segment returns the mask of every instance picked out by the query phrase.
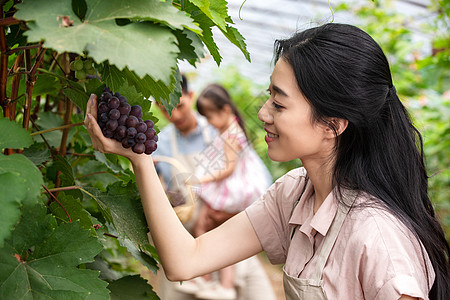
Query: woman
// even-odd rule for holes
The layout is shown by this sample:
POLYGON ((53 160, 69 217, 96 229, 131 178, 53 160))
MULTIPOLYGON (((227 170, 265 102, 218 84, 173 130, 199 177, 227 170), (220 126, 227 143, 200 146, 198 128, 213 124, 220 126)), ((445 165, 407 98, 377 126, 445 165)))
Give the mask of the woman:
POLYGON ((397 97, 386 58, 381 49, 368 34, 353 26, 340 24, 328 24, 295 34, 292 38, 276 42, 276 63, 269 88, 270 97, 257 115, 264 124, 269 157, 277 162, 300 158, 304 167, 291 171, 276 181, 261 199, 217 228, 195 239, 183 228, 173 211, 160 185, 150 156, 134 154, 114 141, 103 137, 95 121, 96 113, 94 96, 85 122, 96 149, 103 152, 113 152, 129 158, 135 172, 149 228, 168 278, 172 280, 186 280, 230 265, 264 250, 273 263, 284 263, 284 285, 287 299, 449 299, 449 248, 427 194, 427 176, 424 163, 420 135, 409 120, 406 110, 397 97))

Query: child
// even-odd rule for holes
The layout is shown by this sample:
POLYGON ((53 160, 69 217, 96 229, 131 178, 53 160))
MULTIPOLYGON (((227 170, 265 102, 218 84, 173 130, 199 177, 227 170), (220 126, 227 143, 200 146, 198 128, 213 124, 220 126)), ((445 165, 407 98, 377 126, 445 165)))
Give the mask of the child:
MULTIPOLYGON (((236 214, 242 211, 260 197, 271 184, 270 175, 260 159, 247 141, 243 120, 225 88, 217 84, 210 84, 202 92, 196 102, 198 112, 206 118, 210 124, 218 130, 219 136, 203 151, 198 159, 199 164, 196 169, 196 175, 199 179, 200 189, 200 198, 204 203, 199 214, 193 233, 198 236, 217 227, 236 214)), ((236 292, 234 286, 234 270, 232 265, 219 271, 220 285, 204 285, 210 287, 196 292, 197 299, 216 299, 220 294, 220 299, 236 299, 236 292)), ((207 281, 211 281, 211 275, 202 276, 207 281)), ((202 279, 197 279, 193 282, 198 282, 202 279)))

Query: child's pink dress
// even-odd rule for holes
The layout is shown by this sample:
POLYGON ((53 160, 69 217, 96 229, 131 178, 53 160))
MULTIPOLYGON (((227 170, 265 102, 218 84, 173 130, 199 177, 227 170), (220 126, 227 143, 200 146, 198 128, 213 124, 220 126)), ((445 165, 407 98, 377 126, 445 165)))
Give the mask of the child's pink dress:
POLYGON ((231 139, 239 144, 241 148, 236 166, 232 174, 223 180, 206 183, 201 185, 198 191, 200 198, 212 208, 216 210, 232 213, 236 213, 242 211, 260 197, 265 192, 272 182, 269 174, 265 166, 262 161, 248 142, 244 133, 237 122, 233 122, 228 129, 214 140, 198 157, 197 161, 196 176, 199 178, 216 173, 225 168, 226 160, 224 149, 225 143, 231 139))

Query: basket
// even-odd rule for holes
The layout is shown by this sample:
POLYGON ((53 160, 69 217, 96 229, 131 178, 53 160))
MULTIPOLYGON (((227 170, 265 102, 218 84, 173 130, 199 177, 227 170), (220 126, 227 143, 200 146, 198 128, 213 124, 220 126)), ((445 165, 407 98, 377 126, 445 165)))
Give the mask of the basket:
POLYGON ((173 208, 181 222, 185 223, 191 220, 194 214, 196 199, 197 201, 197 195, 194 190, 192 185, 187 183, 187 180, 193 175, 176 159, 171 157, 163 156, 157 156, 153 158, 155 162, 164 162, 170 164, 172 168, 176 169, 178 175, 173 179, 171 183, 176 186, 176 189, 170 191, 166 191, 166 193, 173 207, 173 208), (178 204, 180 203, 179 199, 180 197, 184 199, 183 204, 178 204))

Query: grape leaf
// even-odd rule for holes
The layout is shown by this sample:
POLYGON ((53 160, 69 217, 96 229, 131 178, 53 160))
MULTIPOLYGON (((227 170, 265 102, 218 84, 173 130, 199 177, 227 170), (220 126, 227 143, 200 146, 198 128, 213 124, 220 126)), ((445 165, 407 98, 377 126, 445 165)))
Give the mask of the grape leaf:
POLYGON ((125 78, 123 72, 113 65, 111 65, 107 62, 105 62, 100 65, 99 70, 102 80, 106 85, 108 87, 113 91, 117 91, 118 90, 120 86, 122 86, 125 81, 125 78))
POLYGON ((38 74, 37 77, 36 82, 33 88, 33 96, 44 95, 48 94, 57 95, 61 88, 61 84, 57 77, 50 75, 51 74, 41 73, 43 74, 38 74))
POLYGON ((228 16, 227 7, 227 1, 223 0, 188 0, 193 4, 200 8, 200 10, 218 26, 221 30, 226 30, 226 24, 225 20, 228 16))
POLYGON ((0 248, 3 244, 4 239, 8 237, 11 231, 16 223, 19 219, 20 215, 20 204, 26 195, 26 191, 20 187, 25 185, 25 181, 19 174, 10 172, 6 172, 1 174, 0 175, 0 191, 1 199, 0 203, 2 208, 0 211, 0 248))
POLYGON ((91 159, 84 164, 77 164, 77 173, 85 175, 76 180, 84 184, 88 184, 101 190, 106 192, 106 187, 111 184, 119 180, 117 177, 107 172, 108 169, 104 163, 100 163, 99 161, 91 159))
MULTIPOLYGON (((52 112, 38 112, 38 118, 36 122, 40 130, 51 129, 62 125, 63 122, 60 116, 52 112)), ((47 132, 43 134, 46 140, 51 147, 59 147, 61 142, 62 134, 62 130, 57 130, 55 131, 47 132)), ((70 141, 75 131, 75 128, 69 128, 68 141, 70 141)), ((37 142, 43 142, 41 135, 36 135, 32 138, 37 142)))
MULTIPOLYGON (((41 187, 43 183, 42 175, 33 163, 23 155, 19 154, 7 155, 0 154, 0 174, 7 173, 11 173, 21 177, 25 183, 15 187, 16 192, 21 194, 25 191, 25 195, 22 200, 27 203, 35 203, 37 198, 41 191, 41 187)), ((0 185, 4 185, 4 182, 0 181, 0 185)))
POLYGON ((204 57, 204 46, 202 42, 198 36, 191 31, 187 30, 180 31, 178 30, 174 32, 174 33, 177 38, 179 47, 180 49, 180 53, 178 57, 179 60, 185 60, 189 62, 192 66, 196 67, 196 62, 200 62, 200 59, 204 57))
MULTIPOLYGON (((56 1, 50 0, 32 1, 28 0, 17 5, 18 11, 15 15, 16 18, 27 21, 29 29, 26 33, 29 41, 38 41, 45 40, 46 47, 54 49, 59 52, 69 52, 82 53, 86 51, 98 63, 108 60, 122 70, 126 65, 141 77, 148 75, 166 84, 170 83, 171 70, 176 67, 176 58, 179 51, 176 45, 176 39, 169 28, 149 22, 142 22, 131 23, 125 26, 117 26, 115 18, 134 17, 143 20, 149 19, 153 20, 153 14, 150 7, 157 2, 154 6, 164 5, 169 12, 174 9, 176 14, 168 14, 189 28, 197 27, 184 13, 174 8, 169 3, 156 0, 149 1, 129 0, 126 6, 118 3, 112 6, 111 1, 92 0, 87 2, 88 8, 83 22, 76 16, 71 8, 71 0, 64 0, 56 1), (147 9, 136 10, 144 5, 148 5, 147 9)), ((169 25, 181 29, 180 23, 176 24, 171 21, 169 25)))
POLYGON ((38 167, 42 166, 43 163, 49 161, 50 159, 50 153, 48 149, 49 148, 44 148, 39 146, 43 144, 37 144, 35 143, 29 147, 24 149, 22 153, 25 156, 35 165, 38 167))
POLYGON ((110 284, 108 288, 111 292, 111 300, 135 300, 146 299, 159 300, 159 298, 150 285, 142 278, 138 275, 129 275, 115 281, 110 284))
POLYGON ((222 30, 221 30, 224 35, 235 45, 241 50, 245 57, 250 63, 251 61, 250 54, 246 49, 246 45, 244 37, 241 35, 237 29, 228 25, 227 24, 226 31, 222 30))
POLYGON ((113 223, 120 237, 126 237, 137 244, 144 244, 148 243, 147 235, 148 229, 140 201, 139 194, 136 184, 132 183, 123 186, 121 182, 117 182, 107 187, 107 192, 98 196, 98 200, 110 209, 113 220, 113 223))
POLYGON ((72 196, 61 192, 58 196, 58 200, 62 204, 60 205, 55 201, 50 204, 50 209, 52 214, 61 222, 68 223, 69 220, 67 215, 61 206, 62 205, 67 212, 71 218, 72 222, 78 221, 81 227, 85 229, 89 230, 95 235, 96 235, 90 215, 88 211, 84 209, 80 202, 72 196))
POLYGON ((0 266, 2 270, 0 274, 0 295, 6 299, 26 299, 31 298, 42 299, 46 298, 55 299, 109 299, 109 293, 106 287, 107 283, 98 279, 99 271, 89 270, 76 268, 80 264, 93 261, 94 256, 100 252, 103 248, 96 238, 89 236, 89 231, 82 229, 77 222, 56 226, 54 218, 46 214, 46 208, 41 205, 37 205, 29 208, 24 208, 20 222, 12 234, 12 238, 5 241, 5 246, 0 249, 0 266))
POLYGON ((15 122, 11 121, 7 118, 0 118, 0 150, 7 148, 11 148, 16 149, 30 146, 32 144, 32 140, 29 133, 21 126, 15 122))
POLYGON ((202 30, 202 35, 199 35, 200 40, 204 43, 207 48, 218 66, 221 64, 222 58, 219 52, 218 47, 213 38, 212 28, 214 25, 213 21, 199 8, 193 4, 189 2, 185 2, 184 6, 184 10, 191 14, 196 22, 199 23, 202 30))
POLYGON ((120 244, 125 247, 132 254, 134 258, 140 261, 151 270, 155 271, 157 267, 156 259, 151 256, 151 252, 148 251, 147 246, 149 244, 147 235, 148 229, 141 203, 139 197, 139 193, 136 184, 130 182, 124 186, 120 181, 108 186, 106 193, 90 188, 89 190, 95 197, 101 207, 107 207, 111 214, 113 228, 109 224, 108 229, 110 233, 118 237, 120 244))

